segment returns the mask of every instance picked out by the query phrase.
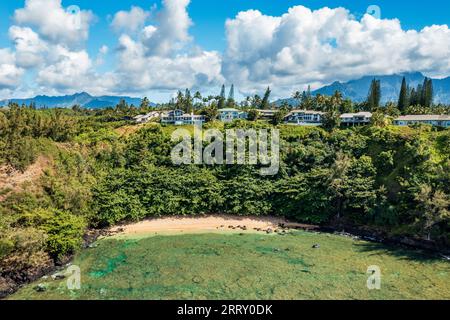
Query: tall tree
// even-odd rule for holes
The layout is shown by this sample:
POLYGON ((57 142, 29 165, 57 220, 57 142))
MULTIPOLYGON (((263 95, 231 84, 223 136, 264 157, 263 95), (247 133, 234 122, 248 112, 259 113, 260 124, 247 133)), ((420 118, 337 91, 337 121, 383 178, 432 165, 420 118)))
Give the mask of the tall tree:
POLYGON ((422 103, 421 103, 424 107, 429 108, 433 105, 433 97, 434 93, 432 79, 426 78, 425 78, 423 86, 422 103))
POLYGON ((270 100, 271 91, 270 87, 268 87, 265 92, 264 96, 262 100, 260 109, 261 109, 265 110, 270 109, 270 103, 269 98, 270 100))
POLYGON ((232 84, 229 92, 228 100, 230 100, 234 101, 235 97, 234 99, 234 84, 232 84))
POLYGON ((187 89, 185 90, 184 103, 184 110, 185 112, 190 113, 193 111, 193 99, 192 97, 189 89, 187 89))
POLYGON ((303 99, 303 96, 301 92, 299 91, 297 91, 293 93, 292 96, 293 99, 296 100, 297 104, 297 106, 300 106, 303 99))
POLYGON ((410 106, 415 106, 419 104, 419 101, 416 89, 411 87, 409 97, 409 102, 410 106))
POLYGON ((225 85, 222 85, 221 91, 219 96, 218 99, 218 109, 223 109, 225 106, 226 99, 225 96, 225 85))
POLYGON ((148 98, 146 97, 145 97, 141 100, 140 107, 141 111, 146 112, 150 109, 150 102, 148 98))
POLYGON ((368 96, 367 100, 368 106, 370 111, 375 111, 378 107, 379 109, 381 98, 381 84, 380 80, 373 79, 370 87, 368 96))
POLYGON ((407 83, 405 77, 403 77, 401 88, 399 96, 398 104, 398 108, 400 111, 400 112, 404 113, 409 106, 409 99, 408 94, 409 96, 407 83))
POLYGON ((175 103, 175 108, 179 110, 183 110, 184 108, 184 97, 182 92, 180 91, 178 91, 175 103))
POLYGON ((196 108, 202 107, 201 106, 201 102, 203 98, 200 92, 198 91, 196 91, 193 98, 194 102, 195 109, 196 108))
POLYGON ((233 108, 235 106, 234 91, 234 84, 232 84, 230 89, 228 98, 227 103, 227 107, 229 108, 233 108))

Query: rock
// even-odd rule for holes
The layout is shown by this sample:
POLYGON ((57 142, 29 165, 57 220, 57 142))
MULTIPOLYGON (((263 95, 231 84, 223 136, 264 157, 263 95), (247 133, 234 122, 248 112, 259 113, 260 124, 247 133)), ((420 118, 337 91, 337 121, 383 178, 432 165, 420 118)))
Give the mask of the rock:
POLYGON ((311 247, 314 249, 319 249, 320 248, 320 244, 315 244, 311 247))
POLYGON ((273 230, 269 228, 269 229, 266 230, 266 233, 269 234, 273 233, 273 230))
POLYGON ((193 282, 197 284, 201 282, 202 281, 201 278, 197 277, 194 277, 192 280, 193 282))
POLYGON ((37 292, 45 292, 47 289, 46 285, 42 284, 38 284, 38 285, 34 287, 34 290, 37 292))

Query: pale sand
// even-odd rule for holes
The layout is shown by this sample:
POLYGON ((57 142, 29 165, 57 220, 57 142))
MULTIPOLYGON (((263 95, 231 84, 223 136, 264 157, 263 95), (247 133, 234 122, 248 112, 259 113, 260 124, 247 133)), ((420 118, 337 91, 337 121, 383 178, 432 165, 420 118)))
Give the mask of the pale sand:
POLYGON ((182 217, 167 217, 154 219, 150 219, 137 223, 114 227, 109 230, 120 235, 135 235, 167 233, 173 234, 182 233, 190 233, 228 231, 244 232, 241 228, 237 228, 239 226, 247 228, 247 232, 255 232, 257 227, 263 230, 271 229, 275 230, 279 228, 279 224, 283 223, 292 228, 301 226, 303 225, 288 222, 287 219, 275 217, 243 217, 219 215, 212 216, 182 217), (237 227, 234 231, 230 226, 237 227))

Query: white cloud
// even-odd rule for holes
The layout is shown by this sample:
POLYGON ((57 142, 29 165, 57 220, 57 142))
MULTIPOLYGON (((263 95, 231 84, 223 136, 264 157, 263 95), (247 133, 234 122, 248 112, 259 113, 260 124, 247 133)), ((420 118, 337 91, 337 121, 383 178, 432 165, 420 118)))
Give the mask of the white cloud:
POLYGON ((162 10, 158 13, 157 24, 145 26, 141 31, 139 36, 134 38, 124 34, 119 39, 117 78, 122 80, 116 90, 122 90, 126 92, 145 92, 151 90, 176 90, 184 88, 192 88, 216 86, 224 80, 221 74, 221 57, 219 53, 214 51, 204 51, 192 44, 192 39, 189 34, 188 30, 192 23, 187 12, 187 6, 191 0, 164 0, 162 10))
MULTIPOLYGON (((15 84, 14 93, 22 96, 22 92, 33 90, 37 94, 49 94, 72 93, 76 91, 86 90, 92 92, 98 92, 104 90, 104 85, 110 84, 109 80, 100 81, 100 77, 95 70, 96 63, 92 62, 86 50, 82 48, 88 37, 89 25, 94 16, 88 11, 81 11, 75 14, 68 12, 61 4, 61 0, 27 0, 24 7, 15 11, 14 20, 18 25, 10 26, 9 35, 15 46, 14 61, 9 64, 2 64, 2 74, 9 73, 8 83, 15 84), (35 69, 30 75, 34 79, 30 82, 25 81, 21 83, 12 81, 24 73, 24 69, 35 69)), ((99 51, 96 62, 102 62, 104 56, 108 51, 108 46, 102 46, 99 51)))
POLYGON ((188 30, 193 24, 188 13, 189 0, 162 0, 163 6, 159 12, 147 11, 138 7, 116 13, 110 27, 120 33, 117 50, 112 50, 104 44, 91 59, 86 48, 90 25, 94 17, 90 11, 81 11, 79 25, 74 24, 74 15, 67 13, 60 0, 26 0, 24 8, 14 11, 14 25, 9 30, 9 35, 14 44, 14 49, 0 49, 0 91, 2 95, 13 90, 14 95, 33 92, 37 94, 58 94, 85 91, 95 94, 130 94, 143 95, 192 88, 208 91, 219 86, 224 82, 233 83, 245 94, 261 93, 270 84, 276 97, 284 97, 310 84, 315 88, 338 80, 345 81, 367 75, 382 75, 403 72, 420 71, 429 76, 440 77, 450 76, 450 31, 448 26, 429 26, 420 31, 403 30, 399 20, 376 19, 368 14, 358 21, 344 8, 311 10, 302 6, 291 7, 288 12, 280 16, 267 16, 256 10, 241 12, 234 18, 225 21, 227 45, 225 52, 207 51, 197 47, 188 30), (108 56, 108 66, 113 53, 116 60, 111 72, 100 74, 97 69, 108 56))
POLYGON ((124 34, 120 39, 120 43, 118 77, 122 80, 120 90, 140 92, 153 89, 168 90, 174 90, 188 87, 189 88, 195 87, 217 85, 221 79, 221 61, 220 56, 217 52, 201 51, 189 54, 185 53, 176 54, 174 57, 150 56, 145 55, 145 46, 140 42, 134 40, 124 34))
POLYGON ((15 55, 8 49, 0 49, 0 89, 13 89, 20 84, 21 77, 24 73, 23 69, 16 66, 15 55))
POLYGON ((81 10, 73 13, 67 11, 68 8, 63 8, 60 0, 26 0, 25 7, 15 11, 14 20, 17 24, 31 27, 37 31, 44 39, 56 44, 65 45, 72 47, 77 46, 88 38, 89 32, 89 27, 94 17, 90 11, 81 10))
POLYGON ((272 86, 278 95, 285 95, 296 89, 300 89, 310 84, 318 86, 338 80, 350 80, 366 75, 380 75, 412 71, 421 71, 430 76, 450 75, 450 31, 447 26, 433 26, 419 31, 403 31, 398 19, 388 20, 380 20, 366 14, 360 21, 355 20, 345 8, 332 9, 328 8, 313 11, 302 6, 295 6, 282 16, 276 17, 268 16, 254 10, 241 12, 234 18, 226 21, 227 48, 223 60, 223 72, 228 81, 237 84, 243 91, 250 93, 263 90, 268 85, 272 86))
POLYGON ((172 51, 182 48, 185 44, 191 40, 188 30, 192 23, 187 10, 190 0, 163 0, 163 7, 158 16, 157 22, 158 22, 157 26, 148 26, 143 34, 143 42, 147 48, 146 53, 149 55, 154 55, 165 56, 172 53, 172 51))
POLYGON ((79 81, 88 74, 92 66, 92 63, 86 51, 71 51, 61 46, 56 46, 48 58, 48 64, 38 72, 37 82, 42 85, 64 89, 71 88, 77 88, 84 81, 79 81))
POLYGON ((41 40, 38 34, 34 32, 31 28, 26 27, 24 28, 16 26, 12 26, 9 30, 9 35, 11 39, 15 44, 17 65, 24 68, 29 68, 37 66, 43 63, 45 57, 43 53, 48 52, 48 46, 45 42, 41 40))
POLYGON ((120 11, 116 13, 112 22, 111 25, 116 32, 124 31, 135 32, 139 30, 144 26, 145 22, 149 16, 151 14, 139 7, 133 6, 129 11, 120 11))

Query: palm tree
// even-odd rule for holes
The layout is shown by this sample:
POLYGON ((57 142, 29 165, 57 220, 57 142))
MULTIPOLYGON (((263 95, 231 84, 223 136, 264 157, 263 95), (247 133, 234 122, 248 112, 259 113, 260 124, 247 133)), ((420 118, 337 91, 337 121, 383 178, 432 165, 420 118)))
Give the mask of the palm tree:
POLYGON ((193 97, 194 102, 194 106, 197 108, 200 101, 202 101, 202 96, 200 92, 198 91, 196 91, 193 97))
POLYGON ((292 98, 296 100, 297 101, 297 105, 300 106, 301 104, 302 98, 303 96, 301 92, 299 91, 297 91, 293 93, 292 98))

